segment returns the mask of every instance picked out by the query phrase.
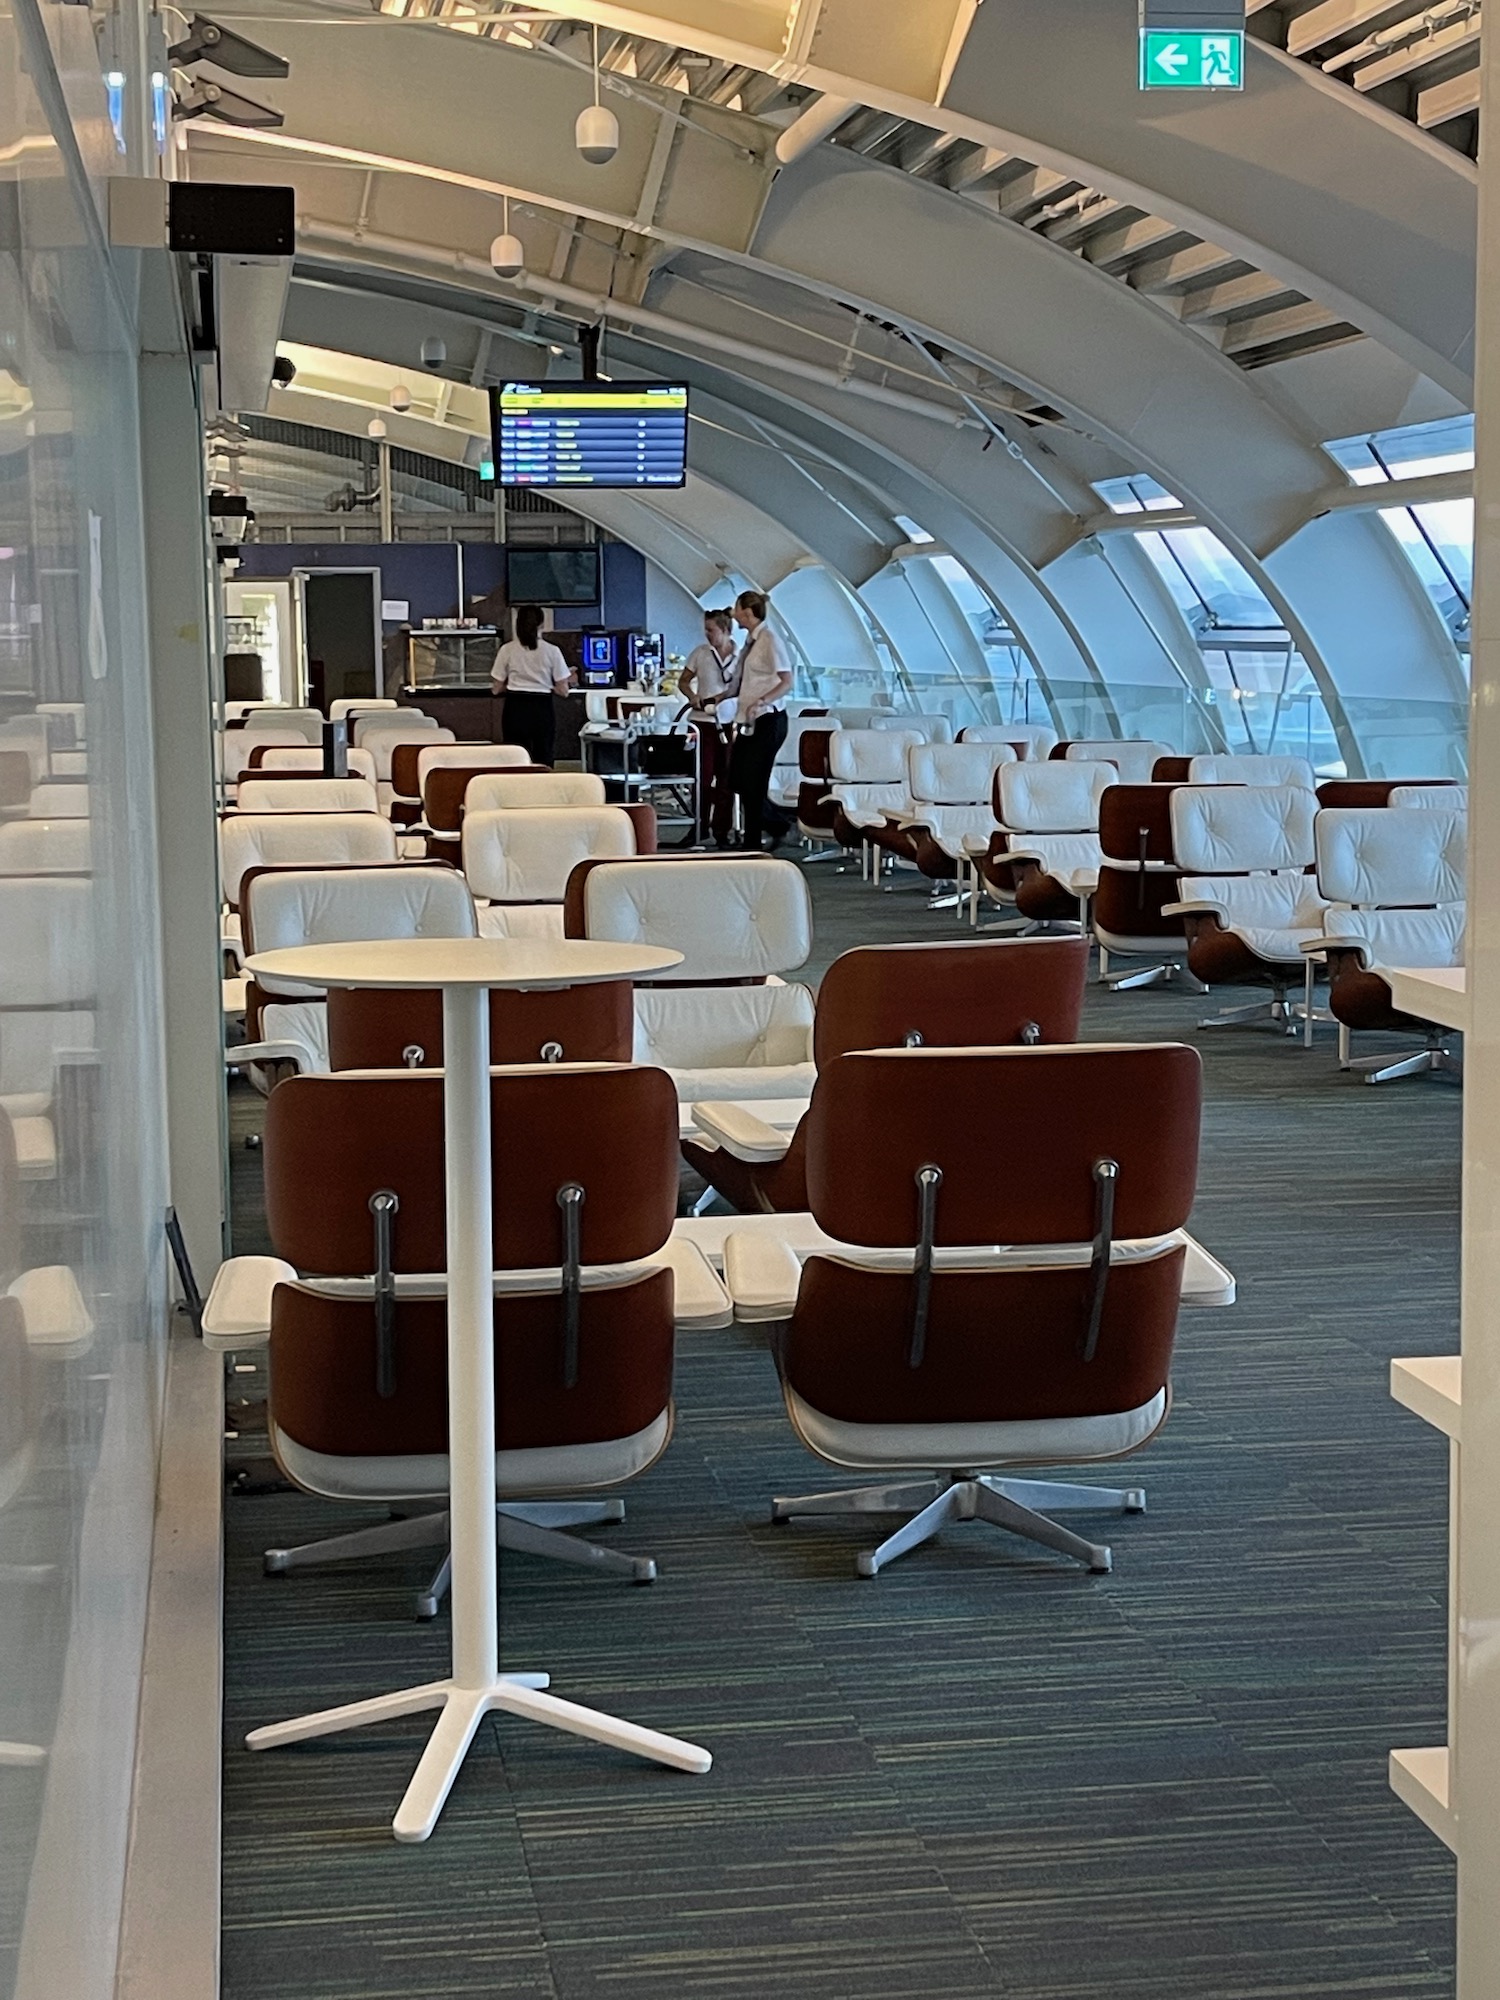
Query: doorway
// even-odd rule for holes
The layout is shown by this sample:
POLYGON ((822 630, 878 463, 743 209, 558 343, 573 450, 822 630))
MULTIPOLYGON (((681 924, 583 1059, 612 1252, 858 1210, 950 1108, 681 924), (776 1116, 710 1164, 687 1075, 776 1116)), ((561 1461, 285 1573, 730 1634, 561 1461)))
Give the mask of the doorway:
POLYGON ((381 695, 379 606, 380 572, 374 568, 297 571, 308 701, 326 714, 333 700, 367 698, 381 695))

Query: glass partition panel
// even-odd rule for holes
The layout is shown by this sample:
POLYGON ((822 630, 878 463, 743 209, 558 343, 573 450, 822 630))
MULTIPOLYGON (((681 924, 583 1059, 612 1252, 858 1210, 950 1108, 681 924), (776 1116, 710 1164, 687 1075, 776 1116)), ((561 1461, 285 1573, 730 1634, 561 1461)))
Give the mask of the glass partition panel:
MULTIPOLYGON (((0 1995, 5 2000, 107 2000, 112 1993, 130 1804, 168 1305, 151 699, 147 673, 134 334, 88 212, 89 190, 72 187, 32 86, 47 47, 20 46, 15 18, 0 22, 0 177, 8 183, 0 245, 0 1138, 0 1995)), ((75 101, 104 100, 88 10, 46 8, 75 101)))

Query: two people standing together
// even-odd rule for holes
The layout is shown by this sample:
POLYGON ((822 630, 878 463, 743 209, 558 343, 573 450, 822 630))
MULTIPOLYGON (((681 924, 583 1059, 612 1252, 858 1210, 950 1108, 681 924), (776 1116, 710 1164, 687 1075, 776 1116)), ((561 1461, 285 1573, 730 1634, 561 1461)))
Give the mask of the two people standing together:
POLYGON ((759 850, 769 829, 773 849, 789 834, 791 821, 767 799, 772 770, 788 729, 784 703, 794 680, 782 645, 767 621, 768 602, 762 593, 746 591, 729 610, 710 610, 704 614, 705 641, 688 658, 678 682, 700 739, 699 833, 721 848, 729 848, 733 797, 741 798, 744 847, 759 850), (734 626, 745 632, 743 644, 735 645, 734 626))

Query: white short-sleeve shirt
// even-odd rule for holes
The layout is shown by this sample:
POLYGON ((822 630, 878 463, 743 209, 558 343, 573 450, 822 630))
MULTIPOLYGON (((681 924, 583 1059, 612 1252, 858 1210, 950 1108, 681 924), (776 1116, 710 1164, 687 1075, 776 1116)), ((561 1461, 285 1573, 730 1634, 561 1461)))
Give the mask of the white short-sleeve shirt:
POLYGON ((556 684, 567 682, 570 670, 558 647, 540 637, 535 648, 529 649, 513 638, 497 651, 492 672, 492 683, 499 690, 509 689, 518 693, 549 693, 556 684))

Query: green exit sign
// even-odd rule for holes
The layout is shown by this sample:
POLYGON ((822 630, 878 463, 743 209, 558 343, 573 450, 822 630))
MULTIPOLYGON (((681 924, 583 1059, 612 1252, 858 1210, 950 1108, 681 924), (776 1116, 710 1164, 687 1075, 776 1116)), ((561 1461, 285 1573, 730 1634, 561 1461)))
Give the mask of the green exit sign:
POLYGON ((1167 30, 1143 29, 1140 33, 1140 89, 1216 89, 1239 90, 1243 88, 1244 31, 1167 30))

